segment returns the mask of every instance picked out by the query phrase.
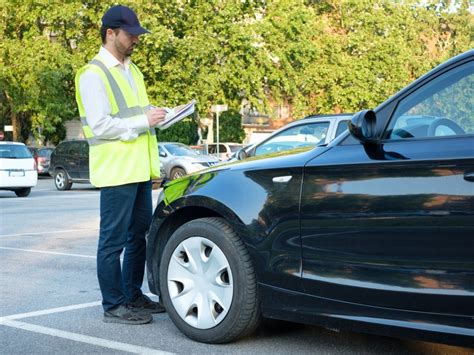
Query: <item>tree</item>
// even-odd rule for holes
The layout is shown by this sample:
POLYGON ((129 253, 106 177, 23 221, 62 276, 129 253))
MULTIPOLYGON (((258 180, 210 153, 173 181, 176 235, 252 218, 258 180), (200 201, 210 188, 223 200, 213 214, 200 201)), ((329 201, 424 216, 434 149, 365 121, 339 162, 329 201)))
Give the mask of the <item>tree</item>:
MULTIPOLYGON (((193 98, 198 101, 200 117, 212 117, 211 106, 221 101, 237 112, 244 99, 260 112, 272 113, 270 103, 289 102, 294 118, 320 113, 352 112, 365 108, 373 108, 414 79, 447 58, 472 48, 473 14, 468 11, 468 0, 454 1, 461 6, 453 10, 452 1, 424 0, 283 0, 276 1, 250 0, 201 1, 128 0, 121 2, 135 9, 144 26, 153 32, 143 37, 133 57, 145 76, 150 101, 159 106, 176 106, 193 98)), ((116 2, 110 0, 30 1, 4 0, 0 9, 0 124, 14 124, 16 140, 25 140, 29 134, 55 142, 63 138, 65 120, 78 119, 74 93, 74 73, 94 56, 100 46, 99 29, 100 19, 106 9, 116 2)), ((178 124, 168 131, 159 132, 159 138, 194 143, 197 124, 192 120, 178 124)), ((240 120, 235 117, 220 131, 223 138, 230 128, 229 140, 236 140, 241 135, 231 127, 240 120)))
MULTIPOLYGON (((245 136, 245 132, 242 127, 242 120, 241 116, 237 110, 233 109, 228 110, 219 114, 219 142, 231 142, 240 143, 244 140, 245 136)), ((218 140, 217 139, 217 122, 215 118, 213 121, 213 125, 214 141, 218 140)))

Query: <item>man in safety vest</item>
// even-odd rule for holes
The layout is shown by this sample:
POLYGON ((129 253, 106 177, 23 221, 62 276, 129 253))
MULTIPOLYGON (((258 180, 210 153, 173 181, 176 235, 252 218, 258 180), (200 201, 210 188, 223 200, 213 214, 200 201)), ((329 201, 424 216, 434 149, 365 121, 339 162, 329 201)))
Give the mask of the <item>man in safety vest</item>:
POLYGON ((152 178, 159 177, 158 147, 154 127, 164 119, 166 110, 150 106, 142 74, 129 58, 138 42, 139 35, 150 32, 141 27, 135 12, 126 6, 113 6, 103 15, 101 28, 102 46, 98 54, 76 74, 76 97, 85 136, 89 142, 90 168, 91 183, 100 189, 100 232, 97 257, 97 273, 103 300, 104 322, 132 324, 144 324, 152 321, 152 313, 164 312, 164 308, 142 293, 141 288, 144 275, 146 248, 145 234, 152 220, 152 178), (123 265, 120 264, 120 256, 124 248, 123 265))

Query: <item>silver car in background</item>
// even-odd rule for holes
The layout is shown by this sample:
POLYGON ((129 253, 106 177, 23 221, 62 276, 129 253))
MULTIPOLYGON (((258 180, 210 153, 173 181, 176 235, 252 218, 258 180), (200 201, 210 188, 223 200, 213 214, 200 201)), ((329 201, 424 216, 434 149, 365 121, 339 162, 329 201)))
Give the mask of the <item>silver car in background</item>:
POLYGON ((179 178, 183 176, 212 166, 218 163, 218 159, 213 156, 197 154, 195 151, 185 144, 174 142, 163 142, 158 144, 160 161, 163 167, 164 173, 164 178, 171 180, 179 178))

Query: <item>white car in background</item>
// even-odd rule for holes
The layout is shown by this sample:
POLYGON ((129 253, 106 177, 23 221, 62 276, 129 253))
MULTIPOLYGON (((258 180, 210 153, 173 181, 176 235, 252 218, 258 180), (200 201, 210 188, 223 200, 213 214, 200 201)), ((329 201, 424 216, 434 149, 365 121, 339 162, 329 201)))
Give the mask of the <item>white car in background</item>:
POLYGON ((0 142, 0 190, 7 190, 14 191, 18 197, 25 197, 29 195, 32 187, 36 186, 38 177, 35 161, 31 153, 23 143, 4 141, 6 142, 0 142))

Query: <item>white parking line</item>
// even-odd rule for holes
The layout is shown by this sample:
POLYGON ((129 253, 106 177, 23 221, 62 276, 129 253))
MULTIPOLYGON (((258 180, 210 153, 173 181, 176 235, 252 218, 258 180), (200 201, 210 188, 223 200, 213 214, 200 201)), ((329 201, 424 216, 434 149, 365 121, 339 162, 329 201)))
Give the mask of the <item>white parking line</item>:
POLYGON ((4 319, 15 320, 19 319, 39 316, 46 315, 63 312, 74 310, 82 309, 101 305, 100 300, 95 302, 86 303, 80 304, 60 307, 36 311, 12 315, 8 316, 0 317, 0 320, 4 319))
POLYGON ((43 334, 88 344, 131 353, 142 354, 173 354, 155 349, 128 344, 95 337, 69 332, 47 327, 35 325, 31 324, 8 319, 6 318, 0 318, 0 325, 3 325, 36 333, 43 334))
POLYGON ((96 259, 96 256, 87 255, 77 254, 64 253, 47 251, 37 250, 33 250, 17 248, 5 247, 0 247, 0 249, 8 250, 21 251, 35 253, 48 254, 66 256, 78 257, 87 258, 91 258, 96 259))
POLYGON ((7 237, 28 236, 34 235, 53 234, 69 233, 74 232, 96 232, 99 230, 97 229, 72 229, 70 230, 49 231, 39 232, 32 232, 26 233, 12 234, 0 235, 0 238, 7 237))

